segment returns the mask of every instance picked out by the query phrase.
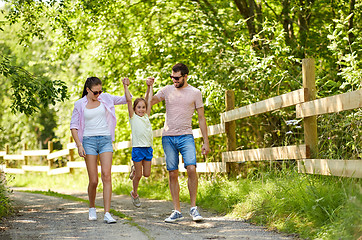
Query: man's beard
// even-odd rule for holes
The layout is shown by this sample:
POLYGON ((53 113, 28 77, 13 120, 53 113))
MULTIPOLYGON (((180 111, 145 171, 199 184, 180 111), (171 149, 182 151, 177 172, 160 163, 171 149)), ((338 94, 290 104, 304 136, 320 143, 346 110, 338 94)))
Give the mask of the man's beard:
POLYGON ((184 85, 185 81, 184 80, 177 85, 176 84, 176 88, 182 88, 184 85))

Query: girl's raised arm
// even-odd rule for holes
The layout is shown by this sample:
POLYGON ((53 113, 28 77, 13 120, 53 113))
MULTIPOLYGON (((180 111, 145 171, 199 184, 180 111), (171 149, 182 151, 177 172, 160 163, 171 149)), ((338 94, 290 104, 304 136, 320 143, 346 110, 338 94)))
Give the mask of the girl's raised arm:
POLYGON ((151 109, 152 107, 151 102, 153 95, 153 88, 154 78, 152 77, 148 77, 146 81, 147 87, 147 89, 145 99, 147 103, 147 115, 150 116, 151 109))
POLYGON ((124 90, 125 94, 128 107, 129 117, 132 118, 134 113, 133 107, 132 104, 132 98, 129 90, 128 87, 130 84, 130 82, 128 78, 123 78, 122 81, 124 88, 124 90))

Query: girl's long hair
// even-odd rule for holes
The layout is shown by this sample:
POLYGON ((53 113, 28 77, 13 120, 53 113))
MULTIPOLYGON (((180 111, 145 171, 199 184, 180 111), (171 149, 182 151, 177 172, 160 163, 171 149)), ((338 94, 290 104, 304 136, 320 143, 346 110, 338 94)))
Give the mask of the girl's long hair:
POLYGON ((84 85, 83 93, 82 94, 82 98, 88 94, 86 93, 88 93, 86 89, 88 88, 90 89, 94 86, 98 85, 102 85, 102 81, 99 78, 95 77, 88 77, 84 85))

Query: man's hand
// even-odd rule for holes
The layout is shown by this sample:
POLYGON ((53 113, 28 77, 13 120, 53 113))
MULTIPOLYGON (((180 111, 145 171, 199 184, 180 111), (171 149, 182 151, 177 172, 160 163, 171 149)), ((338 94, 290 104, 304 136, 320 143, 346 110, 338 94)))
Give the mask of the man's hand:
POLYGON ((206 156, 210 151, 209 144, 208 143, 204 143, 202 147, 202 154, 206 156))
POLYGON ((152 86, 154 83, 155 78, 153 77, 148 77, 146 81, 147 86, 152 86))

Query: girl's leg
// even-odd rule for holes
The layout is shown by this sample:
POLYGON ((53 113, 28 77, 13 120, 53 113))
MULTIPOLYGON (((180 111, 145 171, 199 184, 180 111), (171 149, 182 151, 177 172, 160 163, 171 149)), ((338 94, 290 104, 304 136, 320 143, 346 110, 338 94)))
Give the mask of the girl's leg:
POLYGON ((143 166, 143 176, 145 177, 149 177, 151 172, 151 161, 147 161, 143 160, 142 162, 143 166))
POLYGON ((104 211, 106 212, 110 212, 111 200, 112 191, 111 174, 112 161, 113 153, 111 152, 105 152, 100 154, 101 170, 101 177, 103 184, 103 191, 104 211))
POLYGON ((86 155, 86 156, 85 160, 88 174, 89 180, 88 188, 89 206, 91 208, 95 207, 96 189, 97 189, 98 181, 98 172, 97 159, 97 155, 86 155))
POLYGON ((143 161, 139 162, 134 162, 135 170, 135 176, 133 180, 133 191, 132 193, 133 197, 137 197, 138 195, 137 190, 138 192, 138 188, 139 182, 142 176, 142 163, 143 161))

